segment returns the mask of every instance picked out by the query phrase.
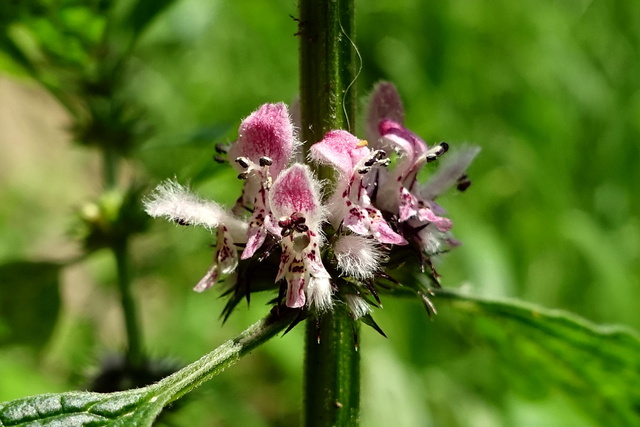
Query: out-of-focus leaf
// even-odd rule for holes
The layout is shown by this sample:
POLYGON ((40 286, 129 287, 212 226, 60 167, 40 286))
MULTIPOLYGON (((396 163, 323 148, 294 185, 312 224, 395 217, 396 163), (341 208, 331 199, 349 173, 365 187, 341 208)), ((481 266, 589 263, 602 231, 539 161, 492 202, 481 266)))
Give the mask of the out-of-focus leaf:
POLYGON ((522 380, 535 382, 536 388, 543 384, 561 390, 581 408, 602 425, 615 426, 640 425, 640 338, 635 331, 619 326, 598 326, 567 312, 548 309, 516 301, 483 299, 449 291, 437 291, 437 298, 449 300, 453 308, 472 316, 473 333, 491 343, 502 357, 502 363, 511 368, 515 376, 522 372, 522 380))
POLYGON ((286 310, 272 311, 267 317, 251 326, 235 338, 226 342, 210 353, 193 363, 153 385, 133 390, 104 394, 89 392, 71 392, 56 394, 46 394, 18 399, 0 404, 0 427, 29 425, 30 426, 133 426, 150 426, 161 411, 163 407, 205 382, 287 327, 297 314, 297 310, 286 310))
POLYGON ((134 34, 139 35, 152 22, 154 18, 176 1, 174 0, 138 0, 131 10, 126 22, 127 26, 130 27, 134 34))
POLYGON ((60 307, 59 280, 60 264, 45 262, 15 261, 0 265, 0 315, 8 331, 0 339, 0 344, 10 343, 25 344, 39 349, 47 342, 54 328, 60 307))
POLYGON ((34 72, 31 63, 23 53, 5 33, 0 33, 0 70, 16 74, 26 73, 25 72, 33 74, 34 72))

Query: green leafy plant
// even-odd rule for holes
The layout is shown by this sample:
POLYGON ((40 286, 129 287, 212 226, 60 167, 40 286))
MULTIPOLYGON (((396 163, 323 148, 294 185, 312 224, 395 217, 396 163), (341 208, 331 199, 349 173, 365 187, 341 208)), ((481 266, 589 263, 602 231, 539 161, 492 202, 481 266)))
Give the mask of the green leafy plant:
MULTIPOLYGON (((360 363, 368 364, 369 331, 389 336, 402 366, 388 384, 407 376, 402 397, 416 408, 413 424, 474 425, 465 408, 503 425, 527 425, 518 395, 547 406, 543 397, 559 395, 572 405, 558 412, 557 425, 585 424, 638 425, 639 336, 632 328, 594 324, 583 317, 637 324, 633 308, 637 223, 631 214, 637 202, 624 187, 637 176, 636 168, 603 166, 636 158, 623 148, 639 134, 633 124, 639 73, 618 71, 637 68, 633 19, 638 8, 625 1, 610 7, 603 2, 554 4, 548 14, 543 7, 502 5, 511 12, 499 17, 479 4, 462 13, 452 2, 421 6, 408 17, 403 8, 380 2, 359 5, 365 18, 356 39, 354 2, 300 2, 299 11, 279 20, 273 49, 255 49, 265 65, 251 68, 245 56, 224 72, 216 44, 194 41, 197 21, 187 2, 155 1, 39 1, 0 5, 0 64, 15 75, 28 76, 54 96, 70 115, 72 139, 101 157, 100 192, 77 209, 73 234, 82 247, 81 256, 55 262, 43 257, 14 258, 0 265, 0 345, 19 354, 44 354, 65 311, 59 278, 78 265, 96 262, 107 252, 127 343, 121 369, 108 393, 74 391, 23 397, 0 404, 0 425, 152 425, 164 410, 279 333, 294 335, 303 321, 305 354, 303 423, 308 426, 385 424, 373 414, 382 405, 365 401, 360 411, 360 363), (184 225, 201 225, 214 230, 214 264, 195 289, 221 288, 226 301, 221 313, 229 328, 247 321, 239 303, 265 299, 272 308, 266 317, 198 360, 172 373, 154 370, 154 335, 171 336, 148 325, 163 324, 164 309, 150 321, 140 320, 150 303, 134 285, 164 276, 168 282, 189 282, 200 264, 187 245, 204 246, 201 235, 168 231, 141 251, 136 238, 153 239, 145 211, 184 225), (433 138, 434 128, 454 142, 471 138, 484 147, 479 163, 486 172, 466 195, 443 200, 465 245, 452 253, 453 263, 438 264, 442 254, 457 245, 448 234, 449 221, 435 202, 445 184, 465 190, 471 182, 464 172, 478 150, 469 147, 447 165, 449 143, 425 145, 404 123, 433 138), (251 118, 270 108, 283 110, 287 129, 290 110, 299 129, 291 151, 282 156, 235 148, 263 122, 251 118), (243 120, 236 140, 234 114, 245 115, 260 103, 293 96, 280 91, 281 58, 292 39, 300 45, 300 111, 268 103, 243 120), (399 94, 386 83, 378 84, 360 124, 355 84, 370 88, 383 77, 398 82, 408 108, 398 110, 399 94), (185 83, 178 61, 192 49, 196 52, 187 62, 219 90, 215 97, 185 83), (519 295, 551 305, 575 309, 580 315, 510 299, 480 297, 449 286, 470 277, 477 295, 519 295), (230 210, 198 197, 177 182, 189 181, 200 192, 211 192, 219 202, 230 206, 244 186, 243 200, 230 210), (365 264, 338 243, 346 236, 373 260, 365 264), (170 22, 181 36, 169 38, 167 27, 151 25, 166 12, 175 14, 170 22), (233 174, 210 160, 225 160, 236 166, 244 183, 231 185, 233 174), (565 61, 565 67, 534 60, 537 48, 565 61), (367 212, 367 222, 340 211, 344 201, 367 212), (162 131, 183 123, 197 122, 194 130, 166 136, 162 131), (442 314, 430 323, 412 314, 417 307, 442 314), (256 182, 269 204, 262 206, 247 195, 256 182), (396 177, 405 203, 384 189, 396 177), (611 27, 593 40, 593 22, 611 27), (153 192, 139 182, 167 180, 153 192), (403 162, 415 155, 411 173, 402 175, 403 162), (264 228, 258 217, 261 207, 272 223, 264 228), (148 100, 165 91, 160 108, 148 100), (537 156, 553 166, 541 171, 537 156), (213 110, 221 114, 217 123, 209 121, 213 110), (310 246, 319 244, 318 262, 310 246), (594 138, 588 149, 578 142, 594 138), (225 137, 237 141, 227 150, 225 137), (588 164, 591 155, 603 161, 588 164)), ((224 5, 214 12, 225 18, 216 34, 254 33, 271 16, 264 6, 224 5)), ((192 318, 190 306, 180 318, 179 347, 210 329, 210 309, 192 318)), ((272 385, 291 361, 279 353, 279 362, 257 361, 261 375, 276 370, 266 382, 272 385)), ((399 407, 390 409, 397 424, 414 413, 399 407)), ((362 374, 366 383, 389 366, 376 365, 362 374)), ((225 57, 232 61, 243 48, 233 42, 225 57)), ((178 306, 185 298, 170 290, 166 300, 178 306)), ((232 395, 232 382, 219 375, 216 380, 232 395)), ((298 421, 273 420, 272 424, 297 425, 298 421)), ((198 352, 211 343, 196 339, 198 352)), ((226 424, 243 423, 237 413, 226 424)))

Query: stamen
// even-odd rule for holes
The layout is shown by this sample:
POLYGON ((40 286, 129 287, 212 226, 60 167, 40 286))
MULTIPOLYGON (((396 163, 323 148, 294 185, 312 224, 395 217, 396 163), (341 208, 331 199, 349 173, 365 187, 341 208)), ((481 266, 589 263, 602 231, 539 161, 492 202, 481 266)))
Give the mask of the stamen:
POLYGON ((235 159, 236 163, 238 163, 241 167, 246 168, 248 169, 250 160, 248 158, 244 157, 239 157, 235 159))
POLYGON ((425 157, 427 162, 430 162, 435 160, 444 154, 444 153, 448 151, 449 147, 448 143, 444 142, 441 142, 441 143, 431 148, 425 157))
POLYGON ((383 150, 376 150, 374 153, 376 159, 379 160, 380 160, 386 157, 387 155, 385 151, 383 150))
POLYGON ((298 224, 302 224, 306 222, 306 218, 302 216, 302 214, 298 212, 294 212, 290 217, 293 223, 298 224))
POLYGON ((249 172, 244 172, 240 173, 237 177, 239 179, 243 180, 247 179, 249 174, 247 173, 249 172))
POLYGON ((259 164, 261 167, 270 166, 273 164, 273 160, 270 158, 266 156, 264 156, 259 159, 259 164))
POLYGON ((230 147, 226 144, 216 144, 215 147, 215 151, 219 154, 227 154, 230 147))
POLYGON ((464 192, 471 184, 471 180, 469 178, 466 174, 463 174, 462 176, 458 178, 456 187, 458 191, 464 192))
POLYGON ((291 227, 292 223, 291 218, 283 217, 278 221, 278 225, 282 228, 287 228, 291 227))

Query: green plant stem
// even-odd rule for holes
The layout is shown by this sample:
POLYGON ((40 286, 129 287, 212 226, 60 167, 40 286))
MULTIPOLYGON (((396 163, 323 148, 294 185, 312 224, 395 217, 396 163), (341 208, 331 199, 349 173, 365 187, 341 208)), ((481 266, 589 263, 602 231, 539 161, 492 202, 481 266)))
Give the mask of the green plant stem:
POLYGON ((298 314, 297 310, 284 309, 275 307, 269 315, 251 326, 236 337, 226 342, 207 355, 161 381, 158 386, 171 396, 169 402, 177 400, 185 394, 204 383, 251 351, 279 333, 292 323, 298 314))
POLYGON ((343 310, 337 310, 322 316, 319 322, 308 321, 306 335, 305 388, 304 418, 303 425, 310 427, 339 426, 358 426, 359 408, 360 359, 357 349, 355 337, 357 330, 353 320, 343 310))
POLYGON ((299 26, 300 52, 300 104, 302 123, 302 137, 306 148, 323 138, 326 132, 336 129, 353 129, 355 117, 355 88, 353 84, 355 76, 355 49, 351 42, 354 38, 354 0, 300 0, 299 6, 300 16, 299 26))
MULTIPOLYGON (((337 129, 353 129, 355 113, 355 91, 352 86, 355 74, 354 24, 354 0, 300 0, 299 7, 300 68, 301 94, 300 103, 302 127, 301 132, 306 152, 309 146, 323 138, 326 132, 337 129)), ((306 339, 304 425, 308 427, 335 426, 357 426, 359 410, 359 355, 355 346, 353 321, 343 310, 337 310, 323 314, 317 322, 314 318, 308 321, 306 339)), ((316 172, 320 178, 331 180, 334 176, 330 169, 319 168, 316 172)))
POLYGON ((129 366, 136 368, 141 367, 145 361, 144 351, 143 350, 141 329, 138 317, 137 307, 131 289, 130 271, 128 255, 128 249, 127 238, 116 244, 111 248, 116 261, 118 286, 127 336, 127 351, 126 355, 129 366))
MULTIPOLYGON (((129 240, 128 236, 116 237, 111 247, 112 252, 116 263, 117 281, 126 333, 127 343, 126 357, 129 367, 134 368, 140 368, 145 362, 145 356, 143 348, 143 341, 136 303, 131 288, 132 286, 129 261, 129 240)), ((110 149, 107 143, 103 148, 103 158, 104 180, 105 189, 109 191, 117 188, 117 176, 120 157, 117 153, 110 149)))

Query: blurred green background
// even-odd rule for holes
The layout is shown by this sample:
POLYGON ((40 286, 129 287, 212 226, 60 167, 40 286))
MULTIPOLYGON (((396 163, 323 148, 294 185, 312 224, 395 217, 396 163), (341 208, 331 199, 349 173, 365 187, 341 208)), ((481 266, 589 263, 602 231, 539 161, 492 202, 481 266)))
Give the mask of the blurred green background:
MULTIPOLYGON (((405 104, 408 126, 427 141, 447 141, 453 149, 473 143, 483 149, 469 171, 473 184, 465 194, 451 193, 440 200, 454 222, 454 232, 464 245, 437 261, 444 287, 467 287, 472 294, 490 297, 513 297, 573 312, 599 323, 619 323, 640 329, 640 223, 639 212, 640 156, 640 3, 634 0, 410 1, 367 0, 357 3, 357 45, 363 65, 356 85, 362 99, 377 80, 389 80, 396 84, 405 104)), ((296 3, 292 1, 248 2, 178 0, 156 19, 139 41, 123 78, 126 97, 144 107, 151 135, 131 156, 122 178, 150 184, 175 176, 206 196, 231 205, 241 188, 230 167, 212 162, 213 143, 234 141, 240 120, 264 102, 293 101, 298 90, 296 3)), ((373 316, 389 337, 388 341, 366 327, 362 332, 362 426, 595 426, 554 383, 537 377, 537 370, 516 370, 509 362, 521 355, 476 338, 474 321, 436 302, 441 314, 430 321, 418 301, 387 298, 373 316)), ((0 55, 0 252, 1 263, 17 259, 65 261, 81 253, 80 245, 69 237, 74 210, 101 192, 99 157, 92 150, 72 144, 67 129, 73 124, 61 106, 4 55, 0 55)), ((218 316, 224 306, 219 289, 198 295, 190 290, 209 266, 211 236, 204 230, 180 228, 159 221, 134 242, 135 286, 143 318, 146 346, 151 355, 189 363, 266 314, 268 296, 253 298, 250 311, 243 305, 224 326, 218 316)), ((101 252, 62 271, 60 312, 49 340, 36 345, 7 342, 0 349, 0 401, 32 394, 81 387, 103 357, 122 349, 124 340, 111 257, 101 252)), ((168 422, 178 426, 296 426, 301 403, 302 329, 298 328, 282 338, 277 338, 197 391, 168 422)), ((0 312, 0 338, 8 332, 0 312)), ((0 299, 12 300, 5 288, 0 299)))

